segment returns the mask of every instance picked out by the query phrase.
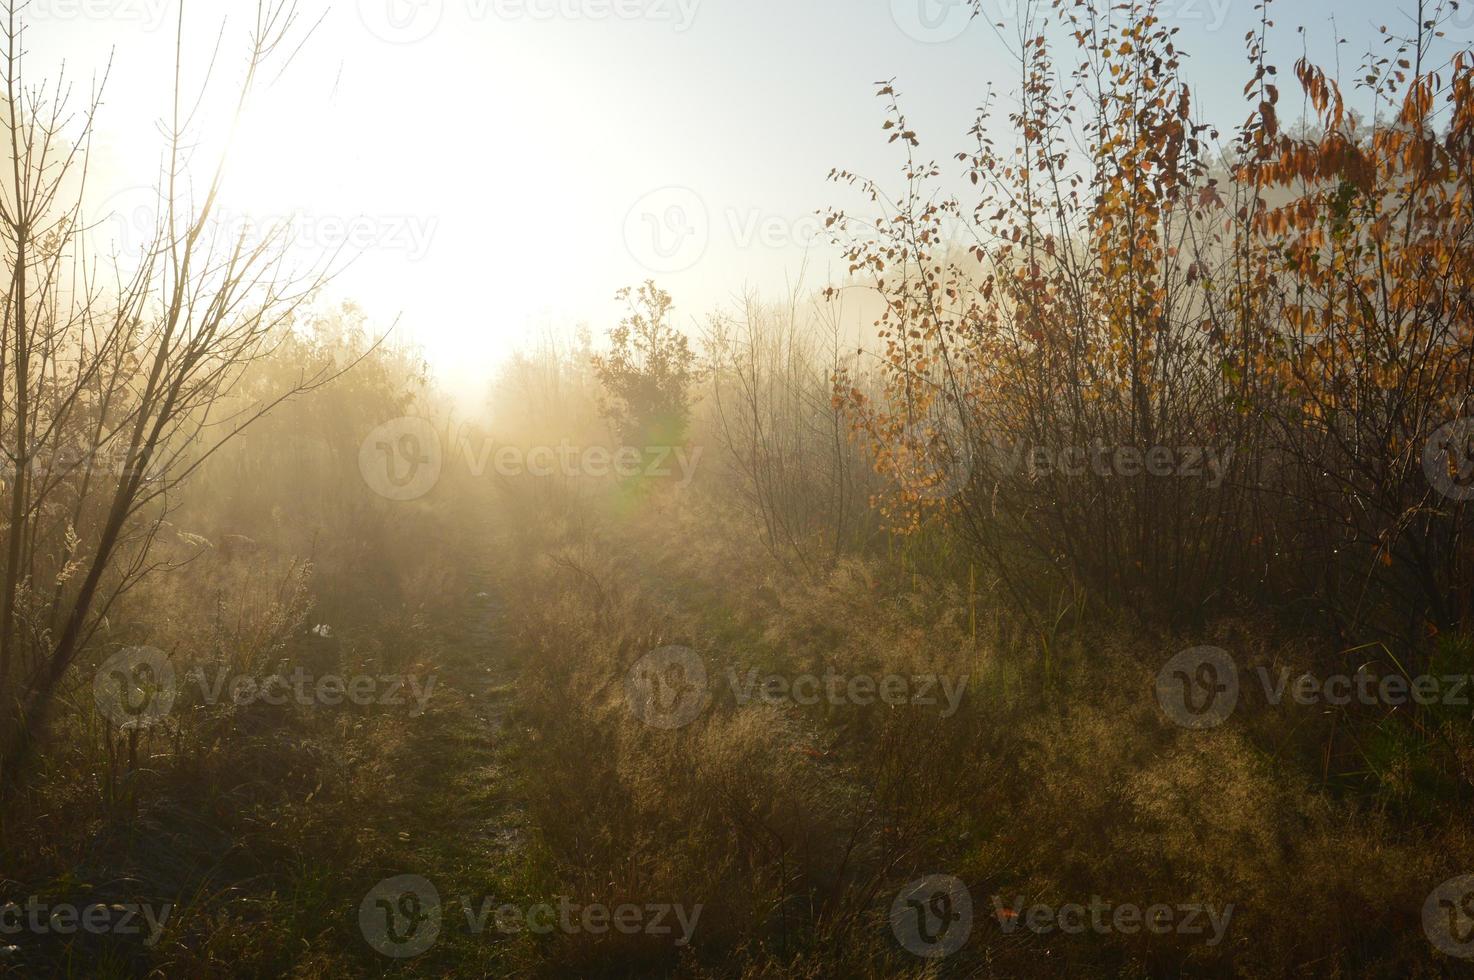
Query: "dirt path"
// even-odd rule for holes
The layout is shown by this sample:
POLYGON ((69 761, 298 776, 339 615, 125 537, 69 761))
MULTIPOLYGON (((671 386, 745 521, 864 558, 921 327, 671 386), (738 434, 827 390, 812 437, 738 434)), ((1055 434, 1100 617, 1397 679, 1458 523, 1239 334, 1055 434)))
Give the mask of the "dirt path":
POLYGON ((395 874, 421 877, 436 890, 440 915, 439 932, 432 947, 412 957, 367 953, 374 976, 506 975, 528 952, 516 949, 516 940, 487 929, 473 930, 468 913, 476 913, 487 898, 514 902, 528 893, 526 817, 518 789, 521 777, 514 767, 511 733, 516 700, 516 669, 511 662, 504 603, 497 594, 492 523, 484 518, 467 529, 467 564, 462 570, 460 592, 441 621, 442 650, 435 703, 415 727, 403 751, 413 763, 406 773, 411 785, 400 796, 402 810, 388 815, 404 845, 396 856, 395 874))

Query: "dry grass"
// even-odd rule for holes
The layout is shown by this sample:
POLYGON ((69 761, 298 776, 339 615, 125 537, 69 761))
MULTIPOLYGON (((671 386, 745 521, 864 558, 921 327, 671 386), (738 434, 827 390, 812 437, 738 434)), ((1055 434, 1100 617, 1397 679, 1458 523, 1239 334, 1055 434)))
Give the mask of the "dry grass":
MULTIPOLYGON (((691 956, 709 975, 927 975, 928 965, 896 946, 883 912, 904 882, 939 871, 963 878, 976 906, 972 940, 945 964, 945 975, 1381 975, 1440 975, 1418 921, 1427 890, 1472 860, 1466 815, 1444 809, 1420 819, 1398 812, 1388 787, 1335 792, 1316 768, 1324 711, 1248 705, 1241 721, 1207 733, 1180 729, 1163 718, 1151 693, 1156 666, 1191 639, 1108 624, 1062 629, 1046 663, 993 595, 972 612, 959 589, 902 589, 881 565, 851 559, 820 578, 800 579, 766 566, 748 539, 714 540, 710 518, 690 513, 686 524, 666 513, 654 521, 607 523, 588 536, 523 527, 549 558, 514 576, 523 663, 524 715, 533 817, 549 874, 574 893, 672 895, 709 906, 691 956), (936 671, 969 675, 963 706, 951 719, 909 706, 737 704, 719 679, 710 708, 691 725, 669 732, 646 727, 623 704, 622 677, 640 654, 668 644, 690 645, 714 673, 734 664, 793 674, 809 671, 906 675, 936 671), (990 900, 1048 902, 1234 905, 1234 917, 1220 945, 1178 934, 1037 935, 1001 929, 990 900)), ((1261 660, 1299 661, 1309 645, 1274 639, 1267 624, 1225 621, 1206 638, 1261 660)), ((681 962, 671 949, 611 951, 609 962, 667 973, 681 962)), ((593 967, 570 946, 558 962, 580 976, 593 967)))

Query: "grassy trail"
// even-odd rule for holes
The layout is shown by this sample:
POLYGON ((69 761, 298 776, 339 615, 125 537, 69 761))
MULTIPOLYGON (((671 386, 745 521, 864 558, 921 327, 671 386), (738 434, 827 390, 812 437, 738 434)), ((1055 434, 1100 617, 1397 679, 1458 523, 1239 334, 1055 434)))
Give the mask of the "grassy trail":
POLYGON ((401 811, 391 815, 406 845, 383 875, 412 874, 422 876, 437 889, 442 907, 441 929, 433 948, 412 958, 380 957, 379 968, 385 976, 509 975, 527 951, 483 924, 480 932, 473 931, 474 912, 486 898, 511 902, 528 893, 527 834, 518 789, 520 778, 508 746, 516 695, 516 671, 509 658, 505 605, 497 594, 495 561, 490 544, 497 530, 484 515, 469 530, 459 594, 441 619, 440 693, 446 695, 429 723, 414 730, 407 752, 417 762, 407 774, 411 783, 401 811))

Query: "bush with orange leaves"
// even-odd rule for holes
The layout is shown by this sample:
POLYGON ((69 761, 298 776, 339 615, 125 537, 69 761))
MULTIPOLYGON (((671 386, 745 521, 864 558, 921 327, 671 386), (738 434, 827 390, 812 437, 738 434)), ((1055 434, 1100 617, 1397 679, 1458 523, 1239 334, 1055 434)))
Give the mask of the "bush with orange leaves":
POLYGON ((940 165, 922 160, 892 84, 883 85, 890 139, 907 150, 903 193, 888 196, 877 183, 842 170, 834 177, 862 187, 885 212, 873 222, 832 211, 830 225, 845 232, 851 269, 884 297, 879 395, 866 398, 856 377, 837 376, 835 396, 895 487, 882 503, 900 530, 943 519, 978 553, 992 558, 1021 596, 1039 603, 1066 586, 1142 612, 1192 618, 1239 600, 1306 603, 1337 633, 1415 640, 1474 621, 1468 442, 1474 347, 1474 57, 1441 31, 1456 5, 1425 3, 1411 37, 1384 31, 1386 51, 1367 60, 1353 86, 1367 114, 1353 112, 1339 82, 1302 58, 1293 72, 1307 108, 1293 127, 1281 122, 1283 78, 1268 58, 1269 4, 1247 39, 1249 117, 1228 136, 1200 119, 1183 72, 1183 53, 1151 1, 1119 4, 1106 11, 1086 0, 1028 4, 1019 19, 1020 94, 1008 120, 1019 141, 1007 151, 993 142, 985 106, 973 131, 975 148, 958 155, 976 197, 968 201, 939 192, 940 165), (1196 452, 1232 462, 1218 481, 1176 464, 1196 452), (1073 71, 1054 53, 1062 34, 1074 45, 1073 71))

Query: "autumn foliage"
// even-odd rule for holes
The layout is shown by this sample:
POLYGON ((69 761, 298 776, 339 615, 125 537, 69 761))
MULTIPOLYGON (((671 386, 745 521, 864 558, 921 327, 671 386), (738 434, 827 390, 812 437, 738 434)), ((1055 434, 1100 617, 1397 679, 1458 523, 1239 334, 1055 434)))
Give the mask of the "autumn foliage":
POLYGON ((879 388, 841 373, 835 395, 895 488, 883 502, 896 528, 915 531, 942 519, 1006 571, 1016 590, 1042 600, 1062 587, 1085 587, 1104 600, 1179 615, 1246 598, 1310 602, 1338 629, 1420 637, 1471 620, 1469 510, 1433 486, 1424 453, 1438 430, 1468 414, 1474 293, 1474 57, 1443 34, 1455 4, 1428 4, 1410 37, 1384 31, 1384 47, 1348 83, 1301 58, 1287 79, 1270 59, 1271 10, 1260 5, 1260 28, 1246 35, 1248 117, 1228 130, 1201 119, 1172 28, 1151 3, 1102 4, 1062 0, 1029 9, 1016 39, 1021 92, 1005 128, 990 123, 984 106, 961 162, 972 196, 943 194, 944 168, 923 158, 892 83, 881 85, 890 136, 907 154, 901 195, 843 170, 834 177, 866 189, 883 213, 874 222, 833 211, 830 226, 844 231, 852 275, 870 281, 885 301, 879 388), (1229 460, 1222 480, 1194 475, 1180 463, 1198 452, 1229 460), (1111 462, 1109 467, 1035 465, 1073 447, 1111 462), (1112 451, 1123 447, 1164 464, 1158 474, 1117 466, 1112 451), (1018 141, 1004 149, 988 134, 1013 131, 1018 141))

